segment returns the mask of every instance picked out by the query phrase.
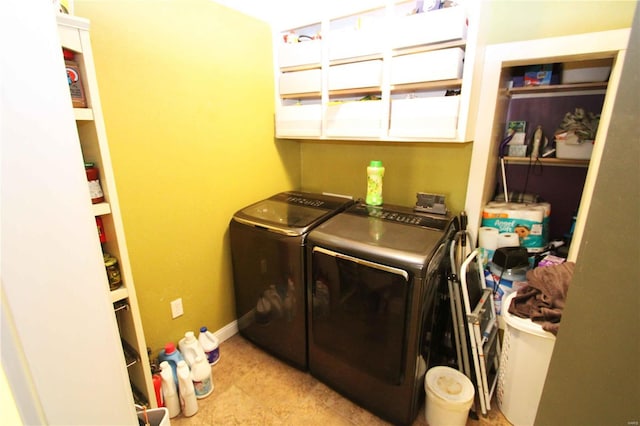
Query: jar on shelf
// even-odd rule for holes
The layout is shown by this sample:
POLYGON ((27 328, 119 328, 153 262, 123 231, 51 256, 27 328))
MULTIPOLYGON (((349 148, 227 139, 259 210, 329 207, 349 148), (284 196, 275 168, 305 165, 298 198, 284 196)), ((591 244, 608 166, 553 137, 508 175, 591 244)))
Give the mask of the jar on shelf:
POLYGON ((87 103, 85 94, 79 65, 75 60, 75 53, 68 49, 63 49, 63 54, 65 62, 66 71, 72 103, 74 108, 87 108, 87 103))
POLYGON ((117 259, 113 256, 108 253, 104 253, 103 257, 109 283, 109 287, 111 291, 112 291, 120 287, 122 283, 121 275, 117 259))
POLYGON ((102 202, 105 200, 103 190, 102 190, 99 178, 99 172, 97 168, 94 163, 90 162, 85 162, 85 170, 87 178, 89 185, 89 189, 92 203, 94 204, 102 202))
POLYGON ((96 222, 97 229, 100 243, 104 243, 107 241, 103 223, 102 218, 98 216, 98 217, 95 218, 96 222))

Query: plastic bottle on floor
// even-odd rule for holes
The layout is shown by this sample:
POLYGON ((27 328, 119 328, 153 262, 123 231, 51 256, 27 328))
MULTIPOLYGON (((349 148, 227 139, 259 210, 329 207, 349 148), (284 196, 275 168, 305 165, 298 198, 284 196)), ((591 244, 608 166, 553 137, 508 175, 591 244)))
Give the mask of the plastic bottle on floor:
POLYGON ((166 360, 160 363, 161 372, 160 374, 162 381, 162 393, 164 402, 164 406, 168 409, 170 418, 177 416, 181 410, 176 384, 173 379, 173 373, 171 365, 166 360))
POLYGON ((211 371, 211 366, 205 356, 198 355, 191 369, 191 375, 194 386, 195 394, 197 399, 201 399, 210 395, 214 388, 211 371))
POLYGON ((186 361, 187 365, 191 368, 195 362, 196 357, 199 355, 206 356, 205 352, 200 343, 192 331, 187 331, 184 336, 179 342, 179 348, 184 360, 186 361))
POLYGON ((217 337, 212 333, 208 330, 206 326, 201 327, 198 339, 207 357, 209 364, 212 365, 216 364, 219 360, 220 355, 219 348, 219 341, 217 337))
POLYGON ((183 415, 187 417, 190 417, 196 414, 198 410, 198 405, 195 393, 195 390, 189 367, 186 362, 183 360, 178 363, 177 374, 178 372, 179 393, 180 403, 183 415))
POLYGON ((166 344, 164 349, 159 352, 158 358, 160 362, 167 361, 171 367, 173 372, 174 381, 176 385, 178 385, 177 370, 177 365, 179 361, 183 360, 183 357, 179 350, 176 349, 174 343, 170 342, 166 344))

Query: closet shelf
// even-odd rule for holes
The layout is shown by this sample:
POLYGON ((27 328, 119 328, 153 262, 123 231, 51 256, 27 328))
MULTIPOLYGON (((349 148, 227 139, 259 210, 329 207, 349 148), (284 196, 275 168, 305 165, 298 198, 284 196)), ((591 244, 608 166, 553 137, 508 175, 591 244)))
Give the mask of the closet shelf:
POLYGON ((555 85, 527 86, 523 87, 515 87, 508 90, 508 94, 512 96, 514 95, 529 94, 552 93, 595 90, 606 90, 608 82, 594 82, 592 83, 559 84, 555 85))
POLYGON ((550 158, 540 158, 537 160, 533 160, 528 157, 511 157, 505 156, 504 158, 507 164, 522 165, 536 165, 540 164, 545 166, 568 167, 589 167, 589 160, 570 159, 550 158))
POLYGON ((130 296, 126 287, 121 287, 117 289, 110 292, 111 299, 112 303, 115 303, 126 299, 130 296))
POLYGON ((462 84, 462 79, 453 79, 449 80, 444 80, 425 82, 392 85, 390 88, 391 92, 395 93, 408 92, 419 90, 436 90, 457 89, 461 88, 462 84))
POLYGON ((102 203, 93 204, 92 207, 93 212, 94 216, 99 216, 106 215, 111 213, 111 209, 110 204, 106 202, 102 202, 102 203))
POLYGON ((90 121, 94 120, 94 116, 93 111, 91 108, 74 108, 73 111, 74 111, 75 119, 78 121, 90 121))
POLYGON ((392 50, 392 55, 396 56, 408 54, 420 53, 429 51, 442 49, 459 47, 465 49, 467 43, 466 39, 461 39, 459 40, 454 40, 442 42, 433 43, 425 45, 416 46, 400 48, 396 48, 392 50))

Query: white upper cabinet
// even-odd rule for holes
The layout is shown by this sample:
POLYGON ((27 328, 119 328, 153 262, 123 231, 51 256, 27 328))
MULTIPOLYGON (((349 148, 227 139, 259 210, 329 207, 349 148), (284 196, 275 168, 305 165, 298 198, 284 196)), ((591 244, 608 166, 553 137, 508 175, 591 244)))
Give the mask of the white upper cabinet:
POLYGON ((387 1, 377 7, 339 16, 319 17, 318 21, 303 26, 274 30, 274 45, 276 85, 276 138, 337 139, 420 142, 469 142, 473 133, 471 94, 476 56, 478 4, 470 2, 452 7, 415 13, 416 1, 387 1))

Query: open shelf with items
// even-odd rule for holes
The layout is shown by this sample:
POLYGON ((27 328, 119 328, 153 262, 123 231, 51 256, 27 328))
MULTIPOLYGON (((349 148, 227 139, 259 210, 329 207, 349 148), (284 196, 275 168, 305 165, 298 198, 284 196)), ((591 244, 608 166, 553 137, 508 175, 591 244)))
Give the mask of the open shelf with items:
POLYGON ((274 40, 276 87, 276 137, 299 139, 335 139, 419 142, 471 142, 476 107, 471 103, 476 63, 478 7, 475 2, 415 14, 415 1, 384 0, 370 3, 371 9, 350 11, 336 16, 321 17, 317 22, 305 26, 275 31, 274 40), (290 44, 285 41, 299 40, 302 33, 305 41, 290 44))
POLYGON ((74 66, 77 65, 80 76, 79 82, 84 92, 86 107, 74 105, 73 109, 84 162, 91 162, 98 169, 100 186, 104 196, 104 201, 93 204, 93 212, 97 220, 101 221, 101 236, 97 231, 96 238, 101 240, 103 253, 111 255, 118 262, 110 268, 105 267, 105 274, 110 285, 111 301, 114 305, 114 312, 123 346, 123 353, 132 389, 132 396, 136 402, 155 408, 156 404, 150 366, 128 254, 107 139, 102 113, 92 54, 89 31, 89 20, 62 14, 57 17, 58 27, 62 48, 72 53, 74 66))
POLYGON ((529 192, 540 195, 551 203, 550 238, 564 237, 564 233, 569 232, 577 209, 577 213, 568 255, 569 260, 576 260, 590 205, 601 159, 606 145, 620 141, 606 139, 616 92, 621 89, 619 81, 630 33, 628 29, 608 31, 493 45, 485 49, 483 76, 483 87, 478 113, 465 207, 469 220, 469 231, 476 235, 481 222, 483 208, 495 195, 500 173, 499 152, 509 121, 526 121, 527 134, 524 138, 528 144, 538 124, 551 145, 565 114, 579 107, 600 114, 596 135, 587 157, 580 159, 580 153, 573 158, 548 158, 506 157, 508 191, 529 192), (546 65, 549 70, 585 70, 587 77, 554 79, 552 74, 550 84, 519 87, 513 87, 514 77, 520 76, 523 68, 546 65), (604 77, 590 78, 591 67, 585 65, 596 62, 609 66, 604 77), (535 189, 532 182, 539 185, 535 189))
POLYGON ((528 157, 513 157, 505 156, 504 158, 505 162, 513 164, 526 165, 533 165, 537 162, 542 165, 546 166, 567 167, 583 167, 585 168, 589 166, 589 160, 573 159, 551 158, 538 158, 537 160, 533 160, 528 157))

